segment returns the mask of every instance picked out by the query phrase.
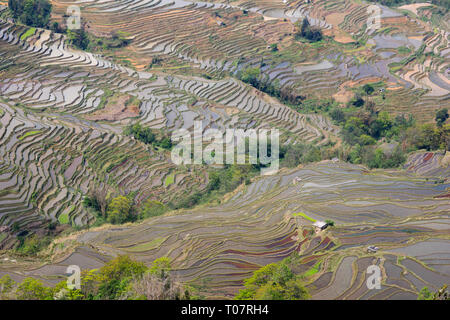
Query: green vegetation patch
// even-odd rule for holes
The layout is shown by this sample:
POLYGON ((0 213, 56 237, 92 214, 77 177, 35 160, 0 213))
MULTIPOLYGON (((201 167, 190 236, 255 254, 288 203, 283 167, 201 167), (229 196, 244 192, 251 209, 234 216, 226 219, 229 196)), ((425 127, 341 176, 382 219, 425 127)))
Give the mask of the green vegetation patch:
POLYGON ((68 224, 70 222, 69 217, 70 213, 71 213, 75 210, 75 206, 73 205, 72 205, 67 213, 61 213, 63 214, 59 215, 58 220, 60 224, 68 224))
POLYGON ((30 37, 31 36, 35 34, 36 30, 36 28, 32 27, 33 28, 29 28, 24 34, 21 34, 23 35, 19 38, 23 41, 30 37))
POLYGON ((40 130, 36 130, 34 131, 30 131, 26 133, 18 139, 21 141, 26 138, 30 136, 36 135, 42 132, 40 130))
POLYGON ((298 256, 294 257, 289 257, 278 263, 273 263, 265 266, 254 272, 252 276, 244 281, 245 289, 240 290, 238 294, 235 297, 236 300, 258 300, 262 299, 275 300, 305 300, 310 299, 310 295, 308 291, 305 287, 301 277, 293 272, 293 267, 295 263, 298 263, 298 256))
POLYGON ((297 212, 299 213, 294 213, 293 216, 295 217, 300 216, 312 222, 316 222, 316 220, 308 216, 305 213, 301 212, 297 212))
POLYGON ((309 277, 315 274, 320 270, 320 266, 321 262, 320 261, 316 263, 311 269, 307 270, 304 274, 304 276, 309 277))
POLYGON ((166 239, 167 238, 156 238, 152 240, 152 241, 144 243, 138 244, 138 245, 127 248, 126 249, 127 251, 134 252, 143 252, 158 248, 162 242, 163 243, 166 239))
POLYGON ((166 187, 174 183, 174 181, 175 175, 173 174, 171 174, 167 176, 165 180, 165 185, 166 187))

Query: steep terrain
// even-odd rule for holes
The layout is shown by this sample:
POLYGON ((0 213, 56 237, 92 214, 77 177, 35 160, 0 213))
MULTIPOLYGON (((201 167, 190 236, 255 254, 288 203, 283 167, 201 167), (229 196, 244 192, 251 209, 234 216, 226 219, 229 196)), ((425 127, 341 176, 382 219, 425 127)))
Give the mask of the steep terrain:
POLYGON ((242 81, 242 71, 258 67, 263 78, 281 92, 288 92, 306 99, 333 99, 344 104, 352 98, 357 88, 368 83, 382 84, 374 103, 391 114, 413 114, 419 124, 434 121, 436 110, 450 107, 450 29, 425 6, 406 6, 398 10, 381 6, 381 29, 366 30, 368 2, 348 0, 286 1, 271 0, 235 1, 229 3, 176 0, 86 0, 81 2, 54 0, 52 18, 64 26, 68 5, 79 4, 87 33, 102 39, 125 33, 131 43, 111 52, 93 53, 73 47, 66 35, 45 29, 28 27, 9 19, 0 19, 0 250, 0 276, 7 274, 18 280, 31 275, 51 285, 65 278, 67 265, 78 265, 83 269, 96 269, 117 255, 126 254, 147 264, 164 255, 172 259, 174 274, 183 282, 196 284, 207 297, 231 298, 242 288, 243 280, 259 268, 297 253, 301 260, 295 272, 302 274, 313 299, 415 299, 424 285, 435 290, 450 281, 450 159, 448 151, 411 153, 401 169, 372 170, 335 159, 281 170, 273 176, 252 178, 215 204, 170 212, 138 223, 89 229, 96 219, 82 201, 95 190, 130 195, 138 206, 149 198, 166 204, 206 191, 209 181, 207 165, 178 166, 171 162, 170 151, 151 146, 123 133, 128 124, 137 123, 168 136, 177 129, 193 130, 195 121, 201 121, 204 129, 280 129, 282 145, 341 146, 340 130, 326 115, 290 105, 242 81), (53 223, 71 233, 56 239, 40 257, 15 257, 12 249, 24 235, 44 235, 53 223), (311 25, 320 28, 327 40, 314 43, 298 41, 295 36, 303 17, 308 17, 311 25), (368 290, 366 268, 374 263, 382 268, 382 290, 368 290), (332 220, 336 225, 316 233, 312 225, 315 220, 332 220), (367 252, 369 244, 380 247, 377 253, 367 252), (423 16, 435 17, 428 22, 423 16))

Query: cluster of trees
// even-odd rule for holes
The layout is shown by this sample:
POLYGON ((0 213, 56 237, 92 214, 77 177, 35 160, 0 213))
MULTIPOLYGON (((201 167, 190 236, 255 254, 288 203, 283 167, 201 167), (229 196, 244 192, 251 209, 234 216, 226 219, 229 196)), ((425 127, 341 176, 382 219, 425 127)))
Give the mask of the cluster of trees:
POLYGON ((162 300, 191 299, 190 290, 173 279, 170 274, 171 266, 170 259, 164 257, 154 260, 149 268, 141 262, 134 261, 127 256, 118 256, 99 269, 82 272, 80 289, 69 288, 66 281, 60 282, 54 287, 47 287, 39 280, 32 278, 25 278, 21 283, 17 283, 7 274, 0 279, 0 299, 39 300, 115 300, 119 299, 138 300, 162 300))
POLYGON ((26 235, 19 234, 18 238, 18 242, 15 248, 15 252, 20 255, 29 256, 35 255, 42 250, 48 246, 51 242, 51 238, 49 235, 45 236, 39 236, 35 234, 31 235, 25 234, 26 235))
MULTIPOLYGON (((131 41, 127 33, 121 31, 113 32, 111 38, 105 38, 97 37, 85 31, 83 25, 80 29, 72 30, 69 29, 65 30, 57 30, 60 31, 66 32, 69 42, 76 47, 80 49, 94 52, 98 52, 104 50, 108 50, 117 48, 121 48, 127 46, 131 41)), ((54 29, 58 29, 57 25, 54 29)))
POLYGON ((146 144, 149 144, 155 147, 158 147, 169 150, 172 148, 172 142, 169 136, 162 136, 162 138, 158 138, 152 131, 149 127, 143 127, 140 123, 136 123, 128 126, 124 130, 124 134, 127 135, 132 136, 136 139, 146 144))
POLYGON ((47 0, 8 0, 8 6, 14 18, 19 20, 22 23, 34 27, 43 27, 47 26, 49 21, 52 9, 51 3, 47 0))
POLYGON ((314 42, 321 41, 323 37, 322 33, 320 28, 311 26, 310 23, 307 18, 304 18, 300 27, 298 24, 297 27, 299 27, 299 32, 298 30, 295 34, 295 39, 302 39, 300 38, 306 39, 311 42, 314 42))
POLYGON ((274 82, 270 80, 268 76, 263 77, 261 73, 260 68, 256 67, 249 67, 237 73, 237 77, 242 81, 249 84, 259 90, 279 99, 282 102, 291 105, 295 105, 299 103, 306 98, 299 94, 294 90, 290 87, 284 87, 280 88, 279 82, 277 80, 274 82))
POLYGON ((83 28, 82 29, 72 30, 68 29, 66 32, 67 38, 69 42, 70 43, 74 46, 80 49, 84 50, 88 49, 90 43, 90 39, 89 38, 88 33, 85 32, 83 28))
POLYGON ((325 149, 315 145, 303 143, 298 143, 294 145, 282 145, 280 148, 280 163, 282 167, 287 167, 291 168, 296 167, 301 164, 320 161, 324 159, 329 158, 330 156, 325 149))
POLYGON ((249 184, 252 177, 253 177, 261 173, 258 165, 253 165, 249 164, 243 165, 234 164, 232 165, 226 165, 222 168, 210 169, 208 172, 208 177, 209 181, 205 190, 195 192, 188 196, 179 199, 169 204, 169 207, 173 209, 190 208, 198 204, 218 199, 223 195, 234 190, 237 187, 243 183, 249 184))
POLYGON ((253 276, 244 281, 245 289, 243 289, 236 295, 235 299, 240 300, 306 300, 310 298, 310 296, 302 281, 300 276, 295 274, 290 266, 290 257, 277 264, 274 263, 267 265, 254 272, 253 276))
POLYGON ((410 127, 415 123, 412 117, 407 118, 403 115, 396 116, 394 119, 386 111, 378 112, 370 112, 366 110, 362 110, 355 112, 345 112, 339 109, 334 109, 331 113, 331 117, 341 125, 343 129, 342 134, 345 141, 352 145, 358 144, 363 145, 368 145, 375 144, 379 139, 384 137, 391 138, 397 135, 402 131, 410 127))
POLYGON ((86 207, 92 208, 96 214, 97 218, 96 224, 100 225, 106 222, 113 224, 121 224, 147 218, 162 215, 170 209, 165 205, 158 201, 147 199, 138 209, 133 200, 133 193, 126 196, 120 195, 111 199, 108 198, 106 191, 99 189, 94 190, 91 194, 83 199, 83 205, 86 207))
MULTIPOLYGON (((358 92, 346 108, 334 107, 329 112, 330 117, 342 128, 341 132, 344 142, 352 147, 346 159, 353 163, 363 163, 372 168, 382 168, 397 167, 405 161, 407 153, 419 149, 435 150, 440 149, 450 150, 450 127, 444 123, 448 118, 448 109, 441 109, 436 114, 436 124, 429 123, 417 126, 411 114, 408 118, 401 114, 393 117, 386 111, 378 111, 374 102, 368 99, 364 100, 358 92), (380 140, 392 142, 387 151, 377 144, 380 140)), ((370 85, 366 85, 362 88, 364 93, 368 96, 374 92, 374 88, 370 85)))
POLYGON ((25 256, 33 256, 37 254, 49 246, 54 236, 60 232, 62 228, 58 228, 58 223, 56 222, 49 221, 45 227, 35 231, 28 230, 21 227, 20 223, 16 222, 11 226, 11 231, 16 235, 17 241, 14 246, 13 250, 16 255, 25 256))
MULTIPOLYGON (((126 47, 131 41, 130 36, 126 33, 121 31, 113 32, 110 38, 100 38, 87 33, 82 25, 80 29, 75 30, 65 29, 61 28, 57 22, 53 22, 50 27, 56 32, 66 33, 68 39, 71 44, 81 49, 96 52, 110 49, 126 47)), ((52 6, 49 0, 8 0, 8 5, 13 17, 22 23, 34 27, 48 28, 52 10, 52 6)))

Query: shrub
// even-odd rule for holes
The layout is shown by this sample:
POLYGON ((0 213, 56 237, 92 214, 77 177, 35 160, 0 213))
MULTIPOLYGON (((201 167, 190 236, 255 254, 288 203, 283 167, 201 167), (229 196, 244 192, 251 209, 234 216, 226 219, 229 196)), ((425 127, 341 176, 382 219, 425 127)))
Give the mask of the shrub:
POLYGON ((161 215, 165 213, 169 208, 162 203, 158 201, 148 199, 143 205, 141 211, 140 217, 144 219, 149 217, 153 217, 161 215))
POLYGON ((16 293, 17 299, 22 300, 53 300, 53 290, 44 286, 41 281, 37 280, 33 278, 26 278, 18 285, 16 293))
POLYGON ((438 110, 436 113, 435 119, 438 127, 442 127, 443 125, 449 117, 448 110, 447 108, 445 108, 438 110))

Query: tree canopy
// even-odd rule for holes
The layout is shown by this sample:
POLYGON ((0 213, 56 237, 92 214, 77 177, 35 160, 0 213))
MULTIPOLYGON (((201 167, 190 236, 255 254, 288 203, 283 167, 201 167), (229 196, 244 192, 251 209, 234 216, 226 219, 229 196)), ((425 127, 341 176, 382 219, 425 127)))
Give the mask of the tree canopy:
POLYGON ((437 111, 436 114, 435 121, 436 119, 437 126, 442 127, 442 126, 446 121, 449 117, 448 110, 447 108, 444 108, 437 111))
POLYGON ((114 198, 108 206, 107 215, 107 219, 109 223, 116 224, 120 224, 130 220, 132 215, 132 201, 128 198, 124 196, 119 196, 114 198))
POLYGON ((48 24, 50 17, 52 9, 51 3, 47 0, 8 0, 8 6, 12 13, 14 18, 27 25, 34 27, 44 27, 48 24))

